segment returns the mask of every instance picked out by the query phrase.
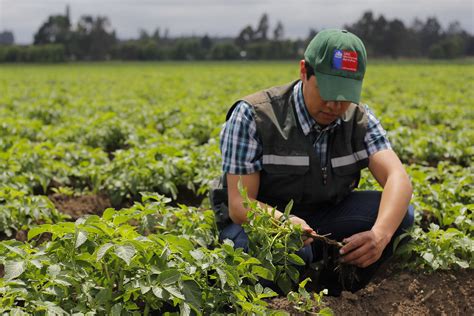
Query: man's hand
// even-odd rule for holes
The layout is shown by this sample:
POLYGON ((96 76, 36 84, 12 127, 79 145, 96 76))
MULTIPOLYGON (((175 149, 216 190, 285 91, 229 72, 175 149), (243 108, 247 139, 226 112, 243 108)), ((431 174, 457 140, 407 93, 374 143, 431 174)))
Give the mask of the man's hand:
MULTIPOLYGON (((289 218, 290 222, 294 225, 299 225, 302 227, 303 231, 308 232, 306 233, 311 234, 315 233, 313 229, 306 223, 306 221, 296 216, 293 216, 289 218)), ((304 244, 305 246, 308 245, 313 242, 313 238, 308 238, 304 240, 304 244)))
POLYGON ((384 249, 390 241, 391 238, 375 230, 371 230, 355 234, 343 240, 346 245, 340 249, 340 254, 343 255, 340 262, 355 265, 361 268, 365 268, 378 260, 381 256, 384 249))

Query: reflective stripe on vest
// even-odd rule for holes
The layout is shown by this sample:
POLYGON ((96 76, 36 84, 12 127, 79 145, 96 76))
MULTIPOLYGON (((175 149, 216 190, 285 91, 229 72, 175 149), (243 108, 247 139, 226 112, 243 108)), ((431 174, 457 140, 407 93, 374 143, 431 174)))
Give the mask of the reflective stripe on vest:
POLYGON ((358 161, 368 158, 368 155, 366 150, 361 150, 350 155, 334 158, 331 159, 331 163, 333 168, 338 167, 340 167, 356 163, 358 161))
POLYGON ((263 155, 263 164, 281 165, 300 166, 309 166, 309 157, 307 156, 289 156, 269 155, 263 155))

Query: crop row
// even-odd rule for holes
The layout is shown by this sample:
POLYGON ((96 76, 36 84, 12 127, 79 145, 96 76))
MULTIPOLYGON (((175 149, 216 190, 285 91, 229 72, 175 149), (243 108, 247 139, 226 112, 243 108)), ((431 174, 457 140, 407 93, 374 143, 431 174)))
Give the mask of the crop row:
MULTIPOLYGON (((299 277, 294 266, 300 262, 291 254, 301 242, 288 227, 280 226, 287 234, 289 242, 276 248, 268 247, 267 252, 245 254, 217 241, 212 212, 206 210, 206 199, 200 209, 185 206, 173 207, 166 204, 168 198, 148 193, 141 204, 141 192, 155 192, 179 202, 183 191, 205 196, 211 180, 220 175, 219 133, 227 109, 236 99, 256 90, 295 79, 297 75, 294 65, 278 63, 260 64, 113 64, 52 66, 2 66, 0 76, 0 236, 22 240, 29 234, 28 243, 11 240, 0 242, 0 266, 5 270, 0 282, 0 294, 4 311, 74 313, 78 315, 90 312, 111 314, 142 313, 154 310, 188 313, 242 313, 249 310, 267 313, 263 299, 277 294, 258 283, 261 278, 274 279, 286 293, 299 277), (57 210, 47 196, 54 192, 73 194, 105 194, 117 210, 107 209, 102 216, 93 215, 73 222, 57 210), (265 260, 265 256, 282 260, 281 266, 265 260), (281 253, 282 247, 291 251, 281 253)), ((439 65, 381 65, 370 65, 363 92, 363 100, 370 105, 387 130, 392 145, 406 166, 414 187, 413 205, 416 211, 416 226, 406 234, 413 240, 397 250, 401 263, 413 269, 430 270, 474 267, 473 217, 474 193, 472 162, 474 147, 472 100, 474 92, 470 87, 474 74, 473 66, 439 65)), ((258 232, 269 230, 259 214, 246 229, 255 240, 266 242, 258 232)), ((368 173, 364 173, 359 189, 380 189, 368 173)), ((303 287, 289 296, 297 299, 307 295, 303 287)))

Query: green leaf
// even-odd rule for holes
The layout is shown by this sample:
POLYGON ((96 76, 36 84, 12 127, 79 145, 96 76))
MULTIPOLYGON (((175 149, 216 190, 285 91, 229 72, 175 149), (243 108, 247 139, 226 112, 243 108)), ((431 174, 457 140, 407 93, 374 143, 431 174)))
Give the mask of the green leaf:
POLYGON ((189 305, 183 302, 184 303, 180 304, 180 316, 187 316, 191 315, 191 310, 189 305))
POLYGON ((154 295, 158 298, 163 299, 164 297, 164 292, 163 288, 155 286, 153 288, 152 286, 152 291, 154 295))
POLYGON ((252 257, 250 258, 245 261, 239 264, 242 265, 246 265, 257 264, 261 264, 260 260, 256 259, 258 258, 252 257))
POLYGON ((123 308, 121 303, 118 303, 114 305, 111 309, 111 316, 120 316, 123 308))
POLYGON ((136 254, 136 248, 131 245, 119 245, 115 247, 115 252, 117 256, 125 261, 127 265, 129 265, 133 256, 136 254))
POLYGON ((24 261, 7 261, 4 265, 4 270, 5 272, 4 279, 8 281, 16 278, 20 276, 25 270, 26 265, 24 261))
POLYGON ((334 314, 332 310, 328 307, 326 307, 322 309, 318 312, 318 316, 334 316, 334 314))
POLYGON ((87 236, 88 236, 86 232, 80 231, 79 231, 77 235, 76 241, 75 244, 75 248, 77 248, 79 247, 87 241, 87 236))
POLYGON ((117 226, 126 222, 131 219, 129 218, 131 217, 124 215, 116 215, 113 220, 113 224, 117 226))
POLYGON ((457 260, 456 263, 457 264, 462 268, 466 269, 470 267, 469 266, 468 262, 461 260, 457 260))
POLYGON ((190 280, 188 280, 183 282, 182 289, 184 295, 187 303, 191 305, 197 310, 201 309, 202 301, 202 295, 201 290, 199 286, 196 281, 190 280))
POLYGON ((111 243, 107 243, 103 245, 102 245, 97 252, 97 261, 100 261, 102 258, 111 247, 113 247, 113 244, 111 243))
POLYGON ((221 283, 221 287, 225 285, 227 282, 227 273, 226 275, 225 271, 218 267, 216 267, 216 271, 219 277, 221 283))
POLYGON ((184 296, 176 286, 165 286, 164 289, 172 295, 177 298, 183 300, 185 300, 185 298, 184 296))
POLYGON ((45 224, 43 225, 31 228, 30 229, 28 232, 28 240, 30 240, 40 234, 51 231, 51 226, 53 226, 49 224, 45 224))
POLYGON ((198 261, 202 260, 205 257, 203 252, 199 249, 197 249, 189 252, 193 258, 197 260, 198 261))
POLYGON ((32 259, 31 261, 30 259, 30 263, 36 267, 36 268, 41 269, 43 265, 42 264, 40 260, 36 259, 32 259))
POLYGON ((49 275, 53 278, 54 278, 60 273, 61 269, 59 265, 58 264, 54 264, 54 265, 49 266, 47 270, 48 275, 49 275))
POLYGON ((303 281, 299 283, 299 287, 301 288, 305 288, 306 284, 309 282, 311 282, 311 278, 307 277, 309 278, 304 279, 303 281))
POLYGON ((44 303, 47 308, 46 316, 55 316, 64 315, 68 315, 68 313, 59 306, 52 302, 44 302, 44 303))
POLYGON ((292 287, 292 283, 289 277, 285 274, 281 274, 277 281, 277 284, 282 291, 286 294, 290 291, 292 287))
POLYGON ((293 253, 288 255, 288 260, 292 263, 296 265, 303 266, 305 265, 305 263, 303 259, 296 254, 293 253))
POLYGON ((109 220, 111 219, 116 212, 115 209, 111 208, 107 208, 104 212, 102 216, 103 219, 108 221, 109 220))
MULTIPOLYGON (((22 257, 25 257, 27 254, 24 249, 20 248, 17 246, 11 246, 7 244, 3 244, 3 246, 10 250, 12 252, 17 254, 22 257)), ((16 242, 14 243, 18 243, 20 242, 16 242)))
POLYGON ((291 210, 293 207, 293 203, 294 203, 292 199, 291 199, 288 204, 287 204, 285 208, 284 213, 285 218, 288 218, 289 214, 290 214, 291 210))
POLYGON ((55 279, 55 283, 58 284, 68 287, 71 286, 71 282, 70 284, 67 280, 61 279, 57 278, 59 279, 55 279))
POLYGON ((261 266, 253 266, 252 269, 252 273, 253 273, 257 276, 263 278, 267 280, 273 280, 274 277, 271 271, 268 269, 261 266))
POLYGON ((17 308, 13 308, 12 310, 11 308, 9 315, 12 316, 26 316, 30 315, 30 314, 23 312, 21 309, 17 308))
POLYGON ((433 254, 429 253, 424 253, 422 257, 429 263, 431 264, 433 260, 434 257, 433 254))
POLYGON ((174 269, 169 269, 164 271, 158 275, 158 281, 163 285, 169 285, 177 282, 180 278, 180 273, 178 270, 174 269))
POLYGON ((291 279, 294 283, 298 283, 299 281, 299 272, 295 267, 290 265, 286 267, 286 272, 291 279))

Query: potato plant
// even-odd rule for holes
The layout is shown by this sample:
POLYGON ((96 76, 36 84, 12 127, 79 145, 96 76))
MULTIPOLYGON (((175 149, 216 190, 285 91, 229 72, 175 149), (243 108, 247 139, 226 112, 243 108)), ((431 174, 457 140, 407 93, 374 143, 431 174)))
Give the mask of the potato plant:
POLYGON ((145 204, 137 203, 131 208, 118 211, 108 208, 101 217, 93 215, 71 222, 61 222, 57 224, 46 224, 30 229, 27 237, 31 240, 42 233, 52 233, 52 240, 35 247, 33 243, 23 243, 16 241, 5 241, 0 244, 0 261, 6 271, 0 282, 0 312, 22 311, 27 314, 45 312, 64 314, 74 313, 125 314, 147 315, 152 311, 172 311, 187 315, 194 313, 200 315, 220 311, 224 313, 265 312, 266 303, 263 299, 277 295, 273 291, 258 284, 258 276, 265 276, 259 260, 239 250, 234 250, 232 244, 227 242, 220 246, 216 245, 213 212, 198 212, 185 206, 178 208, 167 207, 165 198, 155 195, 144 196, 145 204), (152 221, 152 230, 147 229, 152 221))
MULTIPOLYGON (((178 207, 165 206, 167 199, 179 200, 184 190, 205 196, 211 181, 220 174, 219 134, 228 108, 237 99, 260 89, 289 82, 297 77, 296 63, 207 63, 73 64, 49 66, 42 65, 0 66, 0 235, 13 238, 17 231, 30 232, 30 240, 27 244, 11 240, 0 242, 0 259, 5 273, 0 279, 0 304, 3 313, 30 314, 144 314, 155 310, 192 314, 265 314, 274 312, 266 310, 264 299, 276 294, 259 283, 267 277, 286 291, 297 284, 301 262, 295 253, 302 244, 299 232, 287 223, 275 223, 253 206, 246 230, 256 246, 247 254, 233 248, 230 242, 218 245, 211 212, 182 205, 178 207), (66 187, 70 196, 92 193, 108 195, 116 209, 108 209, 102 217, 92 216, 68 223, 49 201, 47 195, 66 187), (167 198, 151 194, 140 195, 144 192, 155 192, 167 198)), ((405 235, 412 240, 398 249, 399 263, 411 269, 427 271, 473 267, 473 140, 472 83, 474 72, 473 64, 372 63, 368 68, 361 101, 370 105, 386 130, 393 147, 406 167, 414 187, 412 202, 416 211, 416 226, 405 235)), ((381 189, 366 171, 358 189, 381 189)), ((309 309, 304 292, 297 292, 295 302, 302 310, 309 309)))

